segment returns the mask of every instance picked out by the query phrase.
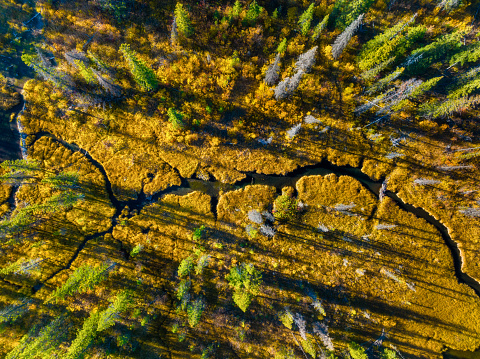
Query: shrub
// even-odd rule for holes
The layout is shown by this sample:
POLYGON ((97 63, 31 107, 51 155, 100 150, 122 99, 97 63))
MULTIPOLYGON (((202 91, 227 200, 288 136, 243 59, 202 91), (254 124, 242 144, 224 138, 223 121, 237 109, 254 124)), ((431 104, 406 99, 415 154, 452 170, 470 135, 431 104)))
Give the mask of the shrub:
POLYGON ((297 200, 292 198, 287 195, 281 195, 276 198, 274 202, 274 207, 272 212, 277 220, 289 220, 294 218, 297 212, 297 200))

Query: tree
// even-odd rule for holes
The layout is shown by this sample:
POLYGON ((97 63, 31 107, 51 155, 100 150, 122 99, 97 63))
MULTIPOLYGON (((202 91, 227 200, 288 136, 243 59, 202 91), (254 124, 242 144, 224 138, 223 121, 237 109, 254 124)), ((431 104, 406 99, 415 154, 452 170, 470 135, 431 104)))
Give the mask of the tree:
POLYGON ((242 6, 239 0, 236 0, 233 7, 231 11, 230 18, 231 19, 235 18, 236 19, 238 18, 242 10, 242 6))
POLYGON ((322 21, 318 23, 316 27, 314 28, 312 36, 312 40, 316 41, 320 35, 327 25, 329 20, 329 14, 327 14, 323 19, 322 21))
POLYGON ((283 54, 285 51, 287 47, 287 40, 285 37, 280 43, 276 50, 277 52, 278 53, 283 54))
POLYGON ((168 109, 167 114, 170 122, 173 128, 173 129, 178 130, 183 129, 184 125, 182 121, 183 119, 183 115, 174 108, 173 107, 168 109))
POLYGON ((360 14, 358 18, 349 25, 336 39, 332 47, 332 55, 334 59, 338 59, 350 40, 351 39, 363 20, 364 14, 360 14))
POLYGON ((183 4, 177 2, 174 13, 175 15, 174 19, 176 20, 176 25, 178 28, 179 33, 186 37, 192 36, 194 31, 193 29, 188 12, 184 9, 183 4))
POLYGON ((0 269, 0 275, 7 275, 11 273, 16 274, 20 274, 30 276, 40 269, 40 264, 44 260, 41 258, 36 258, 27 260, 22 258, 15 262, 11 263, 4 267, 0 269))
POLYGON ((423 71, 431 65, 443 59, 449 54, 458 52, 462 45, 461 39, 463 38, 468 31, 468 30, 459 30, 450 34, 446 34, 437 39, 433 42, 421 48, 414 50, 406 60, 404 64, 405 68, 411 73, 419 73, 423 71))
POLYGON ((68 350, 64 358, 69 359, 79 359, 83 357, 83 353, 88 349, 97 335, 97 331, 99 320, 102 314, 101 312, 92 312, 90 317, 85 320, 82 327, 78 332, 76 337, 73 341, 68 350))
POLYGON ((286 98, 292 94, 296 90, 300 83, 302 77, 305 72, 301 69, 296 72, 292 78, 287 77, 277 85, 277 86, 274 90, 274 96, 277 101, 286 98))
POLYGON ((414 21, 417 15, 413 15, 409 20, 402 21, 392 27, 387 29, 382 33, 376 36, 365 44, 362 48, 357 58, 357 62, 361 70, 365 71, 372 68, 393 57, 394 59, 406 53, 406 51, 419 42, 424 36, 426 32, 426 27, 422 25, 411 28, 410 26, 414 21))
POLYGON ((365 354, 365 349, 356 343, 355 342, 351 342, 350 344, 349 342, 348 349, 350 354, 352 358, 353 359, 368 359, 368 357, 366 353, 365 354))
POLYGON ((37 74, 43 79, 52 83, 57 88, 67 92, 73 90, 75 86, 69 75, 63 72, 59 71, 55 68, 50 65, 44 58, 38 55, 31 55, 24 53, 21 57, 22 61, 28 66, 34 69, 37 74))
POLYGON ((242 311, 245 312, 252 300, 259 292, 262 282, 261 272, 255 269, 254 264, 245 264, 243 263, 230 269, 230 273, 225 277, 229 282, 230 287, 234 288, 233 300, 242 311))
POLYGON ((303 12, 299 19, 298 23, 300 27, 302 35, 306 36, 308 33, 310 29, 312 18, 313 20, 314 3, 312 3, 308 8, 308 9, 303 12))
POLYGON ((129 308, 132 304, 131 297, 131 291, 125 290, 117 294, 107 309, 101 312, 98 321, 97 331, 102 331, 114 325, 116 320, 119 318, 119 314, 123 312, 129 308))
POLYGON ((242 23, 245 26, 253 25, 256 21, 258 17, 260 14, 264 9, 263 7, 259 6, 256 0, 253 0, 250 4, 242 23))
POLYGON ((57 357, 60 351, 58 347, 66 338, 67 336, 68 327, 65 322, 66 317, 62 315, 53 320, 47 325, 40 329, 36 326, 32 327, 27 334, 23 336, 19 343, 12 351, 8 353, 5 359, 35 359, 40 357, 45 359, 57 357))
POLYGON ((334 27, 339 29, 345 31, 348 26, 358 19, 358 16, 367 12, 375 0, 336 0, 335 4, 330 16, 330 21, 334 26, 334 27))
POLYGON ((79 60, 74 60, 75 65, 76 64, 79 71, 81 75, 86 81, 87 83, 92 84, 96 82, 96 78, 91 68, 87 67, 84 62, 83 62, 79 60))
POLYGON ((63 299, 67 296, 77 293, 82 293, 94 288, 94 287, 107 278, 108 274, 116 267, 116 263, 102 263, 101 265, 94 267, 87 264, 78 267, 69 277, 66 282, 52 293, 47 300, 49 302, 53 300, 56 302, 63 299))
POLYGON ((384 348, 383 353, 381 355, 381 359, 398 359, 398 358, 395 351, 392 350, 387 348, 384 348))
POLYGON ((278 81, 279 77, 279 73, 280 69, 279 65, 280 59, 280 53, 277 53, 277 54, 273 63, 269 67, 266 72, 264 81, 268 86, 272 86, 278 81))
POLYGON ((147 91, 154 90, 158 87, 158 81, 156 77, 154 72, 149 68, 146 65, 143 61, 137 58, 135 51, 131 50, 129 45, 125 43, 121 45, 120 50, 128 64, 131 72, 137 84, 143 89, 147 91))
POLYGON ((310 72, 311 68, 314 66, 315 62, 315 57, 318 46, 316 46, 311 49, 305 53, 300 55, 296 63, 295 64, 295 68, 297 71, 301 70, 305 72, 306 73, 310 72))

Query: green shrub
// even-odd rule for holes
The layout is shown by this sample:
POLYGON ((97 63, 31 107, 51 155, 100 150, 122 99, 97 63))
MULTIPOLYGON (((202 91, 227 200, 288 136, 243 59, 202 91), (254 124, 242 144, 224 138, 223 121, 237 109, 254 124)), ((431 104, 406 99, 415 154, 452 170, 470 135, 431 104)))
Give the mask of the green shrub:
POLYGON ((255 269, 254 264, 243 264, 231 268, 230 273, 225 277, 229 282, 230 286, 234 288, 233 300, 242 311, 245 312, 252 300, 259 292, 260 287, 262 283, 261 272, 255 269))

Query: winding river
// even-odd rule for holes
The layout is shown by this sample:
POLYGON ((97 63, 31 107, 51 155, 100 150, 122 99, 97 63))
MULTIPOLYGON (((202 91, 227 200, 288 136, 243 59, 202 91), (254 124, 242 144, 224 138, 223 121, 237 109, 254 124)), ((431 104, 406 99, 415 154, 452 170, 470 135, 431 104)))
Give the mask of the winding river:
MULTIPOLYGON (((112 204, 117 209, 112 221, 112 225, 107 231, 94 235, 86 237, 77 249, 67 265, 53 274, 50 278, 62 270, 69 268, 87 242, 92 239, 111 231, 116 220, 124 207, 128 205, 130 209, 140 211, 144 206, 156 201, 166 194, 184 195, 194 191, 200 191, 212 197, 212 210, 216 216, 216 206, 221 191, 226 192, 242 188, 250 184, 259 184, 273 186, 280 192, 282 187, 289 186, 295 187, 296 183, 302 176, 334 174, 338 176, 345 175, 353 177, 362 183, 367 189, 378 197, 383 181, 374 181, 357 168, 346 166, 337 166, 325 161, 316 165, 303 167, 285 175, 266 175, 249 172, 245 172, 246 178, 234 184, 225 184, 218 181, 210 181, 198 179, 183 178, 181 186, 174 186, 148 197, 142 191, 136 200, 120 201, 114 196, 109 178, 101 163, 97 161, 86 151, 74 143, 69 143, 47 132, 41 132, 36 135, 36 140, 42 137, 50 137, 73 151, 82 153, 101 173, 105 180, 107 193, 112 204)), ((462 258, 457 243, 452 240, 446 227, 425 210, 404 202, 394 192, 386 191, 385 195, 393 199, 401 209, 411 213, 433 225, 440 233, 452 256, 456 276, 459 283, 464 283, 473 289, 480 298, 480 284, 466 273, 462 272, 462 258)), ((10 122, 10 128, 11 132, 8 136, 4 136, 0 148, 1 160, 22 158, 22 152, 26 152, 22 140, 25 136, 17 129, 20 124, 17 113, 17 121, 10 122)), ((444 358, 448 359, 463 358, 480 358, 480 351, 472 352, 462 352, 450 350, 444 353, 444 358)), ((23 97, 22 102, 9 112, 20 112, 24 108, 23 97)), ((37 291, 43 284, 39 284, 32 291, 37 291)), ((128 260, 128 252, 124 250, 124 255, 128 260)), ((4 116, 4 122, 8 116, 4 116)))

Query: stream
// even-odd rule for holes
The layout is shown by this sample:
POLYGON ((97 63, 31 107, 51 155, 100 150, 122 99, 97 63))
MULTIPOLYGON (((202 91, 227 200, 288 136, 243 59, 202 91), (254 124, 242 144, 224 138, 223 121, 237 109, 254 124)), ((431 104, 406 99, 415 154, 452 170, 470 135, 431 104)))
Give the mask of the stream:
MULTIPOLYGON (((49 137, 75 152, 79 152, 87 158, 101 173, 105 180, 107 193, 112 205, 116 208, 116 212, 112 219, 112 226, 105 232, 87 237, 77 249, 67 265, 54 273, 52 277, 62 270, 67 269, 76 258, 88 240, 111 231, 124 207, 128 206, 130 210, 140 211, 143 207, 158 200, 167 194, 185 195, 194 191, 200 191, 212 197, 212 210, 216 217, 216 205, 221 192, 226 192, 242 188, 251 184, 258 184, 274 186, 280 194, 283 187, 290 186, 294 188, 297 181, 303 176, 334 174, 338 176, 345 175, 353 177, 362 183, 367 189, 378 197, 383 181, 375 181, 359 170, 361 169, 348 166, 336 166, 326 161, 310 166, 306 166, 284 175, 267 175, 250 172, 244 172, 246 178, 234 184, 227 184, 216 181, 188 178, 182 178, 181 186, 172 186, 151 196, 146 196, 142 191, 136 200, 120 201, 114 196, 109 178, 101 163, 97 161, 85 150, 81 148, 76 144, 67 142, 47 132, 36 133, 35 142, 42 137, 49 137)), ((459 283, 464 283, 473 289, 480 298, 480 283, 462 271, 462 259, 457 243, 452 240, 446 227, 425 210, 404 202, 394 192, 386 191, 385 195, 393 199, 401 209, 411 213, 433 225, 440 233, 452 256, 456 278, 459 283)), ((11 133, 2 137, 0 152, 3 156, 0 160, 9 160, 22 158, 22 151, 25 152, 22 140, 24 136, 18 129, 19 123, 17 113, 17 120, 9 123, 11 133)), ((449 350, 443 354, 445 359, 468 358, 480 358, 480 352, 464 352, 449 350)), ((24 105, 23 101, 9 113, 20 111, 24 105)), ((40 284, 32 291, 37 291, 44 284, 40 284)), ((128 252, 124 251, 127 255, 125 256, 128 260, 128 252)), ((11 197, 14 197, 14 190, 11 197)))

